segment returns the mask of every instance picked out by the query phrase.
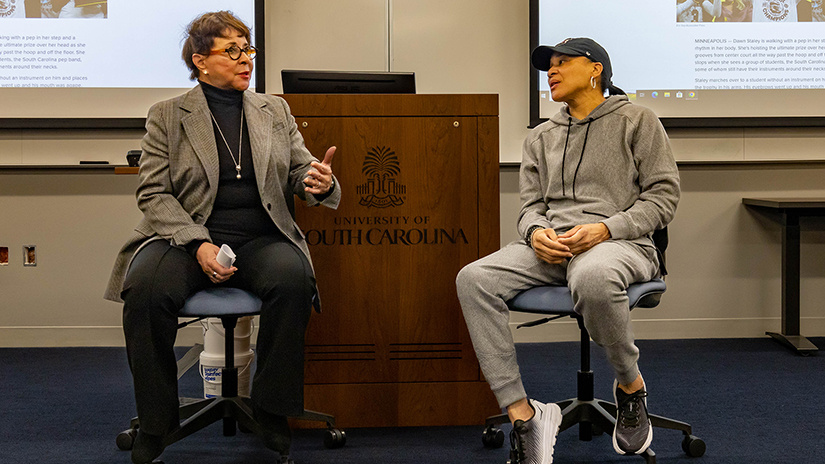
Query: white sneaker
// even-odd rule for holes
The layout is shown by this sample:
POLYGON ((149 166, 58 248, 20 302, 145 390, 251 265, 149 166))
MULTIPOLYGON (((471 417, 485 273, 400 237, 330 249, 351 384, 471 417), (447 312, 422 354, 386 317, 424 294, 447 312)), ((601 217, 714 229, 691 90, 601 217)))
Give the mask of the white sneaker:
POLYGON ((562 418, 561 409, 557 404, 553 403, 546 404, 530 399, 529 403, 534 408, 534 416, 528 421, 515 420, 510 436, 511 447, 509 464, 552 464, 554 447, 562 418))

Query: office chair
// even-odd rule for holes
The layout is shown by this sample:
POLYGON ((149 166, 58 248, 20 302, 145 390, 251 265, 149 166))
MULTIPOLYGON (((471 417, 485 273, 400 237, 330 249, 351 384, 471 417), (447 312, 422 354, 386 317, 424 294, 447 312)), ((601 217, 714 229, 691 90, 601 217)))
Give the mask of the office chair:
MULTIPOLYGON (((571 292, 567 286, 540 286, 523 291, 507 302, 510 311, 544 315, 549 317, 518 325, 518 328, 535 326, 566 317, 571 317, 577 320, 581 335, 580 350, 581 363, 577 378, 577 397, 559 402, 563 417, 559 429, 559 433, 575 425, 579 424, 579 440, 590 441, 594 435, 612 432, 615 425, 617 409, 615 403, 594 398, 594 376, 590 366, 590 336, 584 325, 583 317, 574 311, 571 292)), ((666 287, 664 280, 654 279, 647 282, 634 283, 627 288, 630 309, 637 307, 652 308, 658 305, 666 287)), ((654 427, 678 430, 683 432, 682 448, 689 457, 701 457, 707 448, 703 440, 693 435, 690 424, 651 414, 649 416, 654 427)), ((507 413, 487 418, 482 436, 483 445, 488 448, 500 448, 504 442, 504 432, 495 426, 510 422, 507 413)), ((653 237, 663 275, 667 272, 664 265, 664 251, 668 245, 667 228, 655 232, 653 237)), ((650 464, 656 463, 655 454, 649 447, 641 456, 650 464)))
MULTIPOLYGON (((260 436, 265 432, 254 418, 251 399, 238 396, 238 369, 234 365, 234 330, 240 317, 259 315, 262 303, 258 297, 244 290, 233 288, 210 288, 199 292, 188 298, 184 306, 179 313, 179 317, 196 318, 179 324, 179 328, 209 317, 219 317, 225 330, 225 365, 221 373, 221 397, 202 399, 182 398, 179 413, 182 421, 180 427, 164 438, 164 446, 168 446, 222 419, 224 436, 234 436, 237 428, 245 432, 252 432, 260 436)), ((327 426, 323 442, 327 448, 339 448, 346 444, 346 435, 344 431, 335 428, 335 418, 331 415, 306 410, 294 419, 325 422, 327 426)), ((118 434, 116 441, 119 450, 131 450, 139 425, 139 419, 133 418, 130 424, 130 428, 118 434)), ((197 361, 199 353, 203 350, 203 345, 197 345, 178 361, 178 378, 197 361)), ((286 455, 281 457, 283 463, 291 462, 286 455)))

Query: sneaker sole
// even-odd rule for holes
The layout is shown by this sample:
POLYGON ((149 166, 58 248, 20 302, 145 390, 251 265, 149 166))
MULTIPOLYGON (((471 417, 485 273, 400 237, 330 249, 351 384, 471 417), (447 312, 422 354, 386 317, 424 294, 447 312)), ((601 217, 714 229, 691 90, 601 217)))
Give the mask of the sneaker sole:
MULTIPOLYGON (((640 449, 634 453, 629 453, 621 449, 617 441, 616 436, 616 428, 614 425, 614 430, 612 436, 612 442, 614 449, 618 454, 623 455, 633 454, 636 455, 644 453, 648 449, 652 442, 653 434, 653 429, 652 424, 649 430, 648 435, 646 441, 640 449)), ((614 402, 617 406, 617 417, 618 415, 618 401, 616 397, 616 390, 618 387, 618 380, 614 378, 613 390, 614 402)), ((645 407, 647 407, 646 397, 644 400, 645 403, 645 407)), ((618 424, 618 416, 616 420, 618 424)))

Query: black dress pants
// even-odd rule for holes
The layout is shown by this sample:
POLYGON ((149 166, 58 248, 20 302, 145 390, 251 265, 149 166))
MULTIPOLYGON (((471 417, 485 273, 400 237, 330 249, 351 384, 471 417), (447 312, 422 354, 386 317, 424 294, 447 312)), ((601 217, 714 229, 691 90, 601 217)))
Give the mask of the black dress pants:
MULTIPOLYGON (((216 285, 211 282, 195 259, 182 248, 172 246, 163 239, 148 243, 133 259, 121 294, 124 300, 123 323, 128 358, 133 377, 137 411, 142 430, 153 435, 164 435, 179 425, 176 357, 173 350, 178 324, 177 314, 187 298, 198 291, 216 285)), ((264 236, 253 240, 234 250, 237 256, 235 264, 238 270, 229 280, 219 285, 244 289, 258 295, 263 300, 257 342, 257 368, 252 382, 251 397, 256 406, 271 414, 294 415, 303 412, 304 348, 305 334, 316 289, 313 274, 307 259, 301 251, 284 237, 264 236)))

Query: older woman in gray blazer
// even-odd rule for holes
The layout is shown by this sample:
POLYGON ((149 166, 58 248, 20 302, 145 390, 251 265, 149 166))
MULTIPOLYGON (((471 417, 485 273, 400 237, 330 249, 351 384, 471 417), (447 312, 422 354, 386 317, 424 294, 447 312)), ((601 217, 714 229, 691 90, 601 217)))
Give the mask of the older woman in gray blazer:
POLYGON ((256 417, 269 432, 266 445, 284 454, 289 453, 290 431, 285 417, 303 411, 303 366, 304 336, 316 290, 313 268, 305 238, 293 219, 295 195, 310 204, 337 208, 341 192, 330 167, 335 147, 329 149, 321 163, 310 154, 284 99, 248 91, 255 51, 249 44, 250 30, 229 12, 207 13, 191 22, 182 55, 198 86, 183 95, 154 105, 149 112, 142 147, 137 203, 145 216, 118 255, 105 298, 124 302, 123 324, 130 367, 133 374, 137 409, 141 426, 131 454, 134 464, 149 463, 163 452, 163 436, 179 426, 176 363, 173 351, 178 311, 191 294, 212 286, 230 286, 250 290, 263 300, 257 346, 257 368, 251 391, 256 417), (237 257, 234 267, 225 268, 215 260, 221 244, 230 245, 237 257))

